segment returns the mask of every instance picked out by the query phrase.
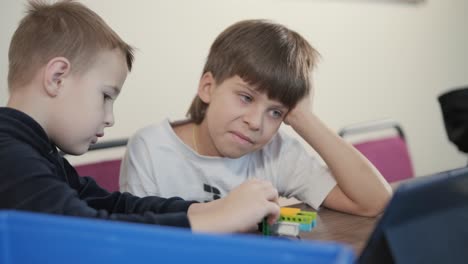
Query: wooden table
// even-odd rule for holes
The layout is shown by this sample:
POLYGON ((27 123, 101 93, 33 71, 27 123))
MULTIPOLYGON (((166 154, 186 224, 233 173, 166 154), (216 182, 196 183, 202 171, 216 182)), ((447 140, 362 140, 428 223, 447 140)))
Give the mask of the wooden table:
MULTIPOLYGON (((347 214, 335 211, 325 208, 321 208, 317 214, 317 225, 313 228, 311 232, 301 232, 301 238, 307 240, 311 240, 334 241, 344 243, 350 245, 355 251, 356 255, 360 254, 364 247, 379 218, 380 217, 364 217, 347 214)), ((294 207, 309 211, 316 211, 302 202, 301 204, 292 205, 289 207, 294 207)), ((392 188, 395 190, 399 184, 408 180, 405 180, 397 182, 391 184, 392 188)))
MULTIPOLYGON (((301 232, 300 237, 305 240, 313 240, 334 241, 344 243, 350 245, 358 256, 363 249, 374 227, 377 222, 378 218, 373 218, 357 216, 343 213, 324 208, 321 208, 317 215, 317 224, 311 232, 301 232)), ((310 211, 314 211, 312 208, 304 204, 299 204, 290 207, 295 207, 310 211)))

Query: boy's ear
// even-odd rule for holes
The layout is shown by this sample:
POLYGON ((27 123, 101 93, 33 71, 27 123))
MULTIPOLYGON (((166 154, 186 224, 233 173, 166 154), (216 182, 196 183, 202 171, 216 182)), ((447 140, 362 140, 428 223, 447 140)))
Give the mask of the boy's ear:
POLYGON ((211 72, 207 72, 205 73, 204 73, 200 80, 198 90, 198 95, 203 102, 207 104, 209 104, 210 103, 212 94, 216 86, 216 82, 211 72))
POLYGON ((44 88, 46 92, 49 96, 53 97, 57 96, 60 90, 64 83, 65 78, 70 74, 71 69, 71 65, 68 59, 61 57, 56 57, 51 59, 46 66, 44 73, 44 88))

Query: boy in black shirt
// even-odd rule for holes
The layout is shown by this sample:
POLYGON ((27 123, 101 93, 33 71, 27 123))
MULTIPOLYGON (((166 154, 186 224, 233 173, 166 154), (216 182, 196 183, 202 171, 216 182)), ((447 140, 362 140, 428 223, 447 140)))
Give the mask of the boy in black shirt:
POLYGON ((214 232, 246 232, 267 215, 272 223, 278 216, 277 192, 268 181, 254 180, 241 185, 228 196, 210 203, 193 203, 176 197, 167 199, 156 197, 139 198, 127 193, 110 193, 98 186, 92 178, 79 177, 74 168, 57 152, 57 147, 68 154, 81 155, 104 134, 104 128, 114 125, 113 105, 132 66, 133 60, 133 50, 96 14, 81 4, 71 1, 65 1, 49 5, 39 2, 30 2, 29 10, 14 34, 10 44, 8 84, 10 95, 7 106, 0 109, 0 209, 14 209, 68 215, 166 225, 191 227, 193 231, 214 232))

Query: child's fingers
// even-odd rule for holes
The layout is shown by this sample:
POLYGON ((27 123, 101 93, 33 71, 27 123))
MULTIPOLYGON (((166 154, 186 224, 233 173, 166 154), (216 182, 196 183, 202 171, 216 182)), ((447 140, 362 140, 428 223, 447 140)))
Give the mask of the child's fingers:
POLYGON ((266 194, 265 198, 269 201, 277 203, 279 197, 278 192, 275 188, 269 188, 267 191, 266 189, 265 196, 266 194))
POLYGON ((272 184, 270 181, 262 181, 260 183, 262 187, 263 193, 265 194, 265 198, 269 201, 277 202, 279 197, 278 191, 277 190, 272 184))
POLYGON ((271 202, 267 204, 267 221, 269 225, 271 225, 275 223, 279 217, 280 215, 280 208, 278 204, 271 202))

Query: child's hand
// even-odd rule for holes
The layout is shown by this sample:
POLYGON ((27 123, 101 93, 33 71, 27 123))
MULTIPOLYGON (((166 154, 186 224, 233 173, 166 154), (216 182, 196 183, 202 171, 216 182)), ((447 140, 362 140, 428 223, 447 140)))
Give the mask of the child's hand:
MULTIPOLYGON (((236 216, 238 222, 252 223, 249 225, 245 225, 244 228, 252 226, 256 228, 257 224, 262 221, 263 217, 268 217, 269 224, 273 224, 279 216, 278 192, 269 181, 256 179, 253 179, 242 184, 236 188, 226 197, 223 205, 230 210, 232 214, 236 216)), ((242 229, 244 227, 240 226, 238 227, 242 229)), ((239 230, 242 231, 250 231, 248 230, 239 230)))
POLYGON ((303 121, 304 116, 311 113, 312 109, 312 103, 311 97, 310 95, 306 95, 303 99, 300 100, 294 108, 289 111, 284 120, 284 123, 293 127, 294 128, 296 123, 301 121, 302 119, 303 121))
POLYGON ((247 232, 257 228, 257 224, 262 221, 263 217, 268 217, 268 222, 271 224, 275 222, 279 216, 278 193, 269 181, 254 179, 246 182, 235 188, 227 197, 204 204, 194 204, 189 208, 188 215, 193 231, 214 232, 247 232))

